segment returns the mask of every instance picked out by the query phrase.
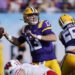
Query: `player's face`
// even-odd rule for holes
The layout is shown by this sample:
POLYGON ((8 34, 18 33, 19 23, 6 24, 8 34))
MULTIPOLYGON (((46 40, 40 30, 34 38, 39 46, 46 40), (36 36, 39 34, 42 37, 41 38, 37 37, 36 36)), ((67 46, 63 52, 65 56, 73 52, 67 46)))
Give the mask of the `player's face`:
POLYGON ((28 14, 27 18, 29 23, 33 25, 37 24, 38 22, 38 14, 37 13, 35 14, 28 14))

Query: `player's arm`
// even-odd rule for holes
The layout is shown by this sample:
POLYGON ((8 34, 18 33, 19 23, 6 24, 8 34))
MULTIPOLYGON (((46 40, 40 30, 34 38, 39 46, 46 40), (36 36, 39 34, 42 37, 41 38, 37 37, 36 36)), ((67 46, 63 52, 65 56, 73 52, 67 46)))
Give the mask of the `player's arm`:
POLYGON ((61 34, 61 31, 59 34, 59 39, 64 46, 65 42, 61 34))
POLYGON ((49 34, 45 36, 41 36, 41 40, 48 41, 56 41, 57 39, 55 35, 53 34, 49 34))
POLYGON ((44 24, 43 22, 41 29, 42 29, 41 33, 44 35, 37 35, 33 34, 29 31, 26 32, 28 33, 34 38, 36 38, 40 40, 49 41, 56 41, 57 39, 55 34, 53 33, 52 28, 50 23, 46 20, 45 22, 44 20, 44 24))
POLYGON ((48 34, 44 36, 42 35, 36 35, 31 33, 31 31, 28 31, 29 34, 34 38, 36 38, 40 40, 49 41, 56 41, 57 39, 55 35, 53 34, 48 34))
POLYGON ((20 45, 20 41, 19 43, 18 38, 11 36, 7 33, 5 31, 4 35, 8 41, 9 41, 13 44, 19 46, 20 45))
POLYGON ((52 41, 52 42, 57 40, 56 36, 52 30, 51 24, 46 20, 45 20, 42 26, 42 34, 44 35, 41 36, 41 40, 48 41, 52 41))
MULTIPOLYGON (((25 42, 25 37, 23 35, 18 38, 14 37, 15 36, 10 36, 9 34, 4 31, 4 34, 3 34, 6 38, 6 39, 12 43, 13 44, 17 46, 19 46, 23 43, 25 42)), ((25 27, 24 27, 21 29, 22 31, 23 34, 24 32, 25 27)))
POLYGON ((61 39, 61 31, 59 34, 59 39, 61 39))

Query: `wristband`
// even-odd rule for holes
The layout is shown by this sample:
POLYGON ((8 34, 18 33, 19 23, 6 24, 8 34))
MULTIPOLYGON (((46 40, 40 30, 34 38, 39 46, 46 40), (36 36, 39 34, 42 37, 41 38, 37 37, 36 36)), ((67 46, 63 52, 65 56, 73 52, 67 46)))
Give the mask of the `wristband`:
POLYGON ((12 38, 13 37, 9 35, 8 38, 8 40, 11 40, 12 38))
POLYGON ((42 36, 41 35, 37 35, 37 39, 41 40, 42 36))

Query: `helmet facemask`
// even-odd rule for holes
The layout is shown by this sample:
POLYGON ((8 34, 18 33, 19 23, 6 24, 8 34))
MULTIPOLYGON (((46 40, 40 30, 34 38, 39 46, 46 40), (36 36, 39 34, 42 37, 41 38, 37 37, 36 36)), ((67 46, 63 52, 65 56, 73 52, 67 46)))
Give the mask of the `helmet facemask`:
POLYGON ((27 7, 23 14, 23 16, 24 22, 28 23, 30 25, 34 25, 38 23, 39 19, 39 14, 37 10, 38 9, 36 9, 32 7, 28 7, 28 9, 27 7))
POLYGON ((27 16, 28 24, 34 25, 38 23, 38 18, 39 18, 37 13, 33 13, 35 14, 28 14, 27 16))

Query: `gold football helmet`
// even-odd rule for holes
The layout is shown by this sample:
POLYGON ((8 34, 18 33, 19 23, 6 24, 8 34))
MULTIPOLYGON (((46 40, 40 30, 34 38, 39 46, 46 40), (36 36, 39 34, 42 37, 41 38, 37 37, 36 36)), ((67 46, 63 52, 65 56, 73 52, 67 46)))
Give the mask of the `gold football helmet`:
POLYGON ((23 15, 24 22, 28 23, 33 24, 33 25, 37 23, 39 21, 31 22, 30 21, 28 17, 33 15, 38 16, 39 16, 39 14, 37 10, 38 9, 36 9, 32 7, 27 7, 24 12, 23 15))
POLYGON ((69 15, 65 14, 61 16, 59 20, 59 25, 63 28, 67 26, 67 25, 71 23, 75 23, 75 21, 73 17, 69 15))

